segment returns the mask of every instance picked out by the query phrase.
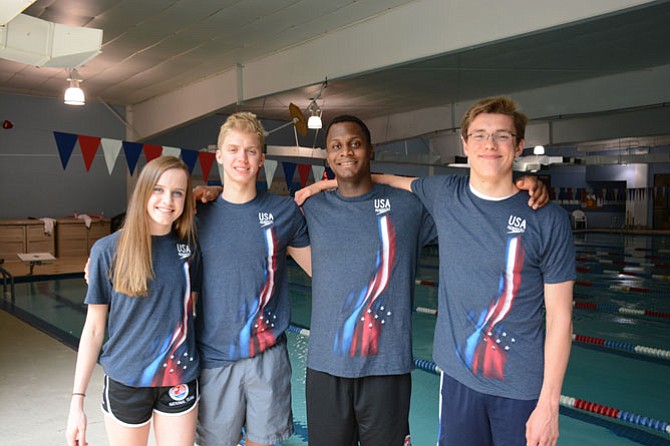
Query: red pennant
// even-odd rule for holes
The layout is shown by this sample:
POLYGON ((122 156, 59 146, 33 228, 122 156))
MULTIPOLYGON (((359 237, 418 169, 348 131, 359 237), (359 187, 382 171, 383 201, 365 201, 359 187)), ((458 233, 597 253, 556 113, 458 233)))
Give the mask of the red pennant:
POLYGON ((100 143, 101 138, 97 137, 82 135, 78 135, 78 139, 83 158, 85 163, 86 171, 89 172, 91 166, 95 156, 100 143))
POLYGON ((299 164, 298 167, 299 175, 302 188, 303 187, 305 187, 309 178, 309 175, 311 171, 311 165, 301 164, 299 164))
POLYGON ((215 153, 211 152, 199 152, 199 160, 205 184, 208 182, 208 177, 215 159, 215 153))
POLYGON ((154 159, 159 157, 162 155, 163 147, 159 145, 149 144, 144 144, 143 149, 145 157, 147 163, 154 159))

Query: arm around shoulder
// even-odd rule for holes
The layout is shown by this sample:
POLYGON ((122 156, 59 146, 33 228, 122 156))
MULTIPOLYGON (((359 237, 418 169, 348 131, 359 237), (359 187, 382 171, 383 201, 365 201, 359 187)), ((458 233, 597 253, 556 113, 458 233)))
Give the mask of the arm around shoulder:
POLYGON ((389 174, 372 174, 372 179, 375 183, 384 184, 395 188, 404 190, 412 193, 412 183, 418 178, 414 177, 407 177, 389 174))
POLYGON ((337 188, 337 180, 321 180, 300 189, 295 193, 294 198, 295 203, 300 206, 310 197, 324 191, 331 190, 337 188))

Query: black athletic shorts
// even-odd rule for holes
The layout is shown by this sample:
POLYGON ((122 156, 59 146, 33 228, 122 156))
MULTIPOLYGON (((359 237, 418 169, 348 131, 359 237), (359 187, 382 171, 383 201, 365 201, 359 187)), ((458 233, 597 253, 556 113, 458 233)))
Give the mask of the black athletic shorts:
POLYGON ((193 409, 199 400, 199 384, 197 379, 185 384, 169 387, 130 387, 113 380, 105 374, 102 399, 102 408, 104 412, 110 415, 122 424, 132 426, 142 426, 151 420, 153 412, 170 415, 180 415, 193 409))
POLYGON ((372 376, 353 378, 343 378, 316 371, 308 368, 306 376, 306 393, 308 432, 308 444, 323 446, 352 446, 360 444, 362 446, 402 446, 410 444, 409 427, 408 421, 411 389, 411 374, 372 376))

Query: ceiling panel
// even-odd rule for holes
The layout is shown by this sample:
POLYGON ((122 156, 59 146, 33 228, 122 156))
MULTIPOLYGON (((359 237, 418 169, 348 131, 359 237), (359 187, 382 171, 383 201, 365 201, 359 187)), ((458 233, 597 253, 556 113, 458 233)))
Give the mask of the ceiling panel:
MULTIPOLYGON (((115 104, 137 103, 234 68, 236 63, 242 63, 342 28, 412 2, 408 0, 216 0, 38 0, 24 12, 49 21, 104 29, 103 52, 80 69, 88 95, 115 104)), ((670 64, 670 2, 660 1, 645 7, 525 35, 386 69, 340 79, 331 79, 322 101, 332 108, 324 113, 346 111, 366 118, 465 101, 482 96, 538 88, 670 64)), ((65 88, 65 69, 30 67, 0 58, 0 92, 60 96, 65 88)), ((288 103, 294 101, 304 108, 319 89, 318 85, 245 102, 244 106, 268 118, 285 119, 288 103)))

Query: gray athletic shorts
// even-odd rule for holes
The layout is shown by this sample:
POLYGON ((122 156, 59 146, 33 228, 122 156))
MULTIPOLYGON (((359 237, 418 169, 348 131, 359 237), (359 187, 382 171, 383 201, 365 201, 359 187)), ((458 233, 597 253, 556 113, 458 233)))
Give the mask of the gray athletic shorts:
POLYGON ((293 433, 290 384, 291 378, 291 371, 286 342, 281 342, 258 356, 240 360, 226 367, 201 370, 199 412, 196 436, 196 443, 201 446, 237 446, 242 436, 243 426, 248 439, 261 444, 276 444, 288 439, 293 433))

